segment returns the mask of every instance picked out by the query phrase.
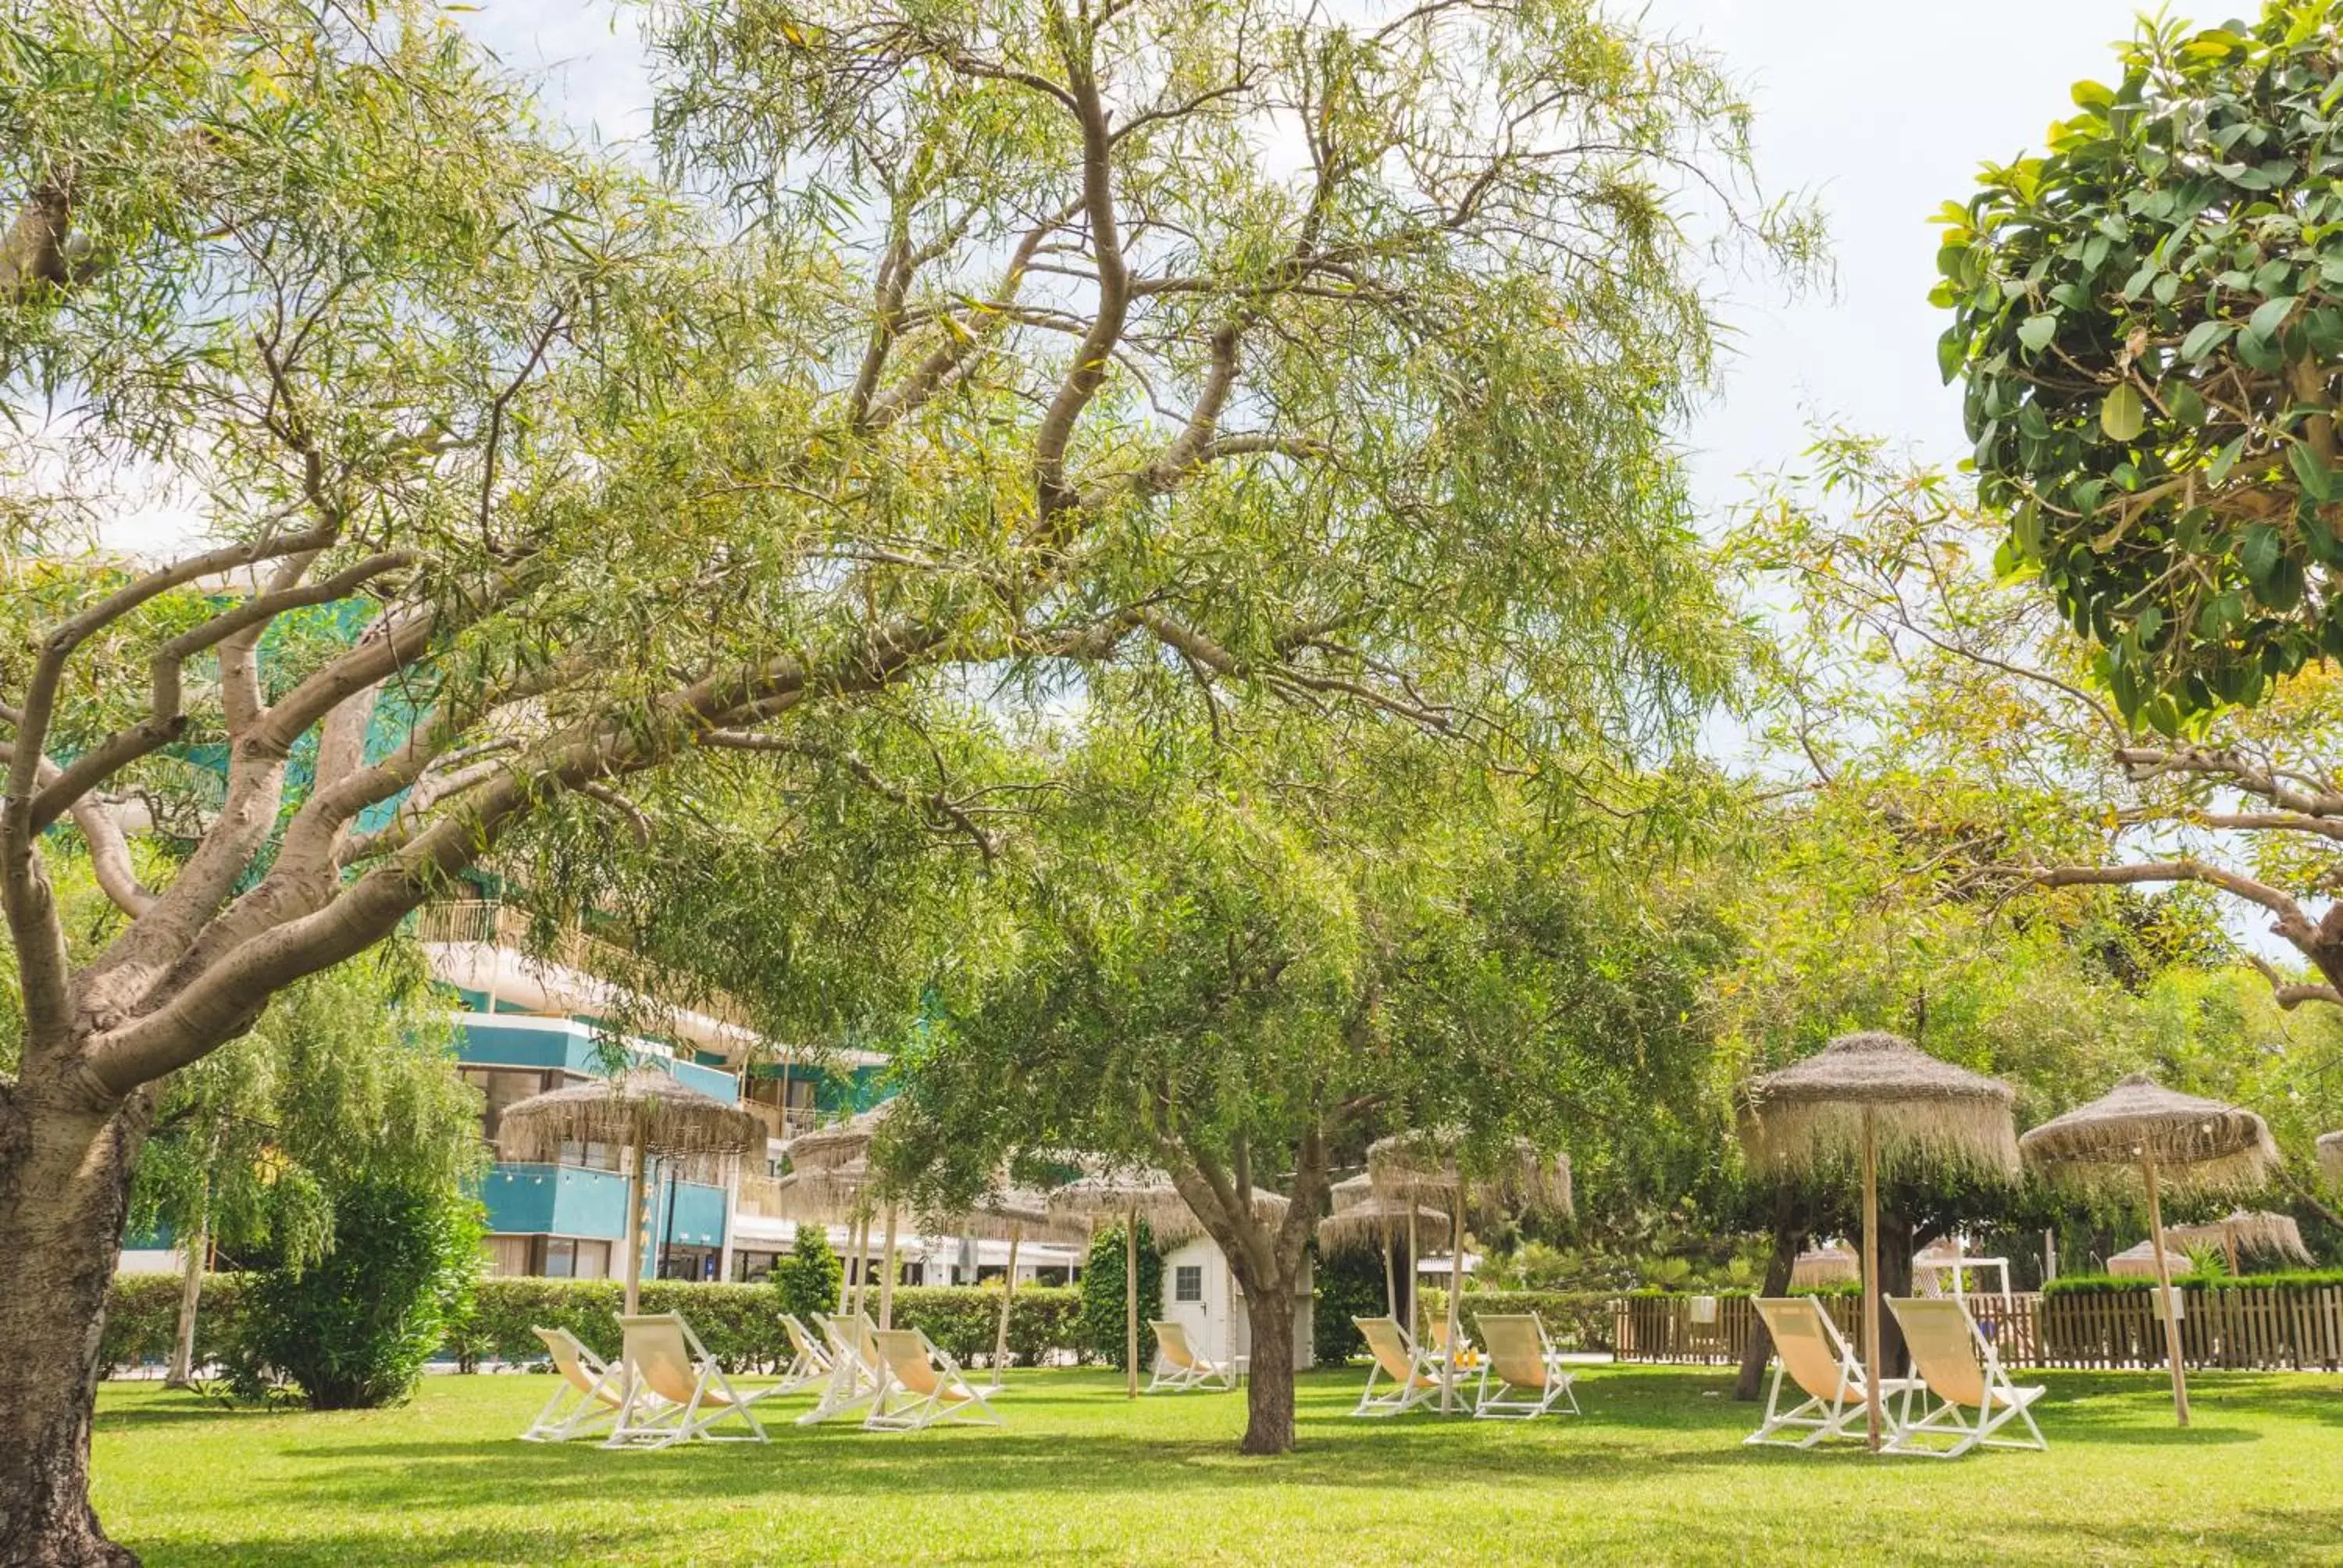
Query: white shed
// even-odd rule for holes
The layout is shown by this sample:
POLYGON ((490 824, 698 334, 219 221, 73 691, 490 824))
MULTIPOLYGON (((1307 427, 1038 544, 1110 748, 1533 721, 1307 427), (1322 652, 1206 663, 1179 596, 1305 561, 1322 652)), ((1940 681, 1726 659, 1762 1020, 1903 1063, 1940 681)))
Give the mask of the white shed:
MULTIPOLYGON (((1165 1251, 1161 1317, 1183 1324, 1195 1349, 1214 1360, 1249 1358, 1251 1352, 1250 1325, 1242 1293, 1216 1242, 1202 1236, 1165 1251)), ((1293 1351, 1297 1370, 1313 1365, 1312 1307, 1315 1285, 1306 1265, 1296 1302, 1293 1351)), ((1142 1353, 1152 1361, 1151 1336, 1142 1333, 1142 1353)))

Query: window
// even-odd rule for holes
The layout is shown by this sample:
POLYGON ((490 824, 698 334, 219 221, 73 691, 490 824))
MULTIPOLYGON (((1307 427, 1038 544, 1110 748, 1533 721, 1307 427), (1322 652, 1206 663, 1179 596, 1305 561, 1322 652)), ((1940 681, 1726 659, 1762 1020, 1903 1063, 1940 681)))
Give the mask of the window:
POLYGON ((552 1278, 599 1279, 608 1277, 611 1244, 607 1241, 548 1237, 544 1241, 542 1275, 552 1278))
POLYGON ((1201 1303, 1203 1298, 1202 1278, 1202 1270, 1201 1265, 1177 1265, 1174 1271, 1174 1301, 1181 1303, 1201 1303))
POLYGON ((510 1070, 468 1067, 460 1070, 462 1080, 483 1091, 486 1101, 483 1130, 485 1137, 493 1142, 498 1134, 501 1115, 507 1107, 544 1090, 546 1074, 538 1070, 510 1070))

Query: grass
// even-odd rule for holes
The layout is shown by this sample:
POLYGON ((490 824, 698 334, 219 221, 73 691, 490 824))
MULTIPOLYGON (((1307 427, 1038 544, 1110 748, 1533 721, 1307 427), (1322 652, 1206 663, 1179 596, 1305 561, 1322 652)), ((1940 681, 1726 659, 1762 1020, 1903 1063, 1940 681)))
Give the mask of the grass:
POLYGON ((1242 1395, 1203 1392, 1126 1402, 1113 1374, 1079 1371, 1012 1374, 1004 1427, 891 1436, 776 1423, 772 1442, 628 1454, 511 1441, 552 1384, 541 1375, 434 1377, 404 1409, 331 1414, 229 1412, 148 1383, 103 1389, 95 1441, 98 1505, 111 1533, 156 1564, 258 1563, 380 1568, 428 1563, 1375 1563, 1893 1562, 1906 1563, 2343 1561, 2343 1376, 2209 1374, 2192 1381, 2196 1425, 2176 1431, 2163 1385, 2141 1374, 2054 1374, 2042 1416, 2048 1452, 1985 1452, 1954 1463, 1743 1449, 1755 1412, 1730 1401, 1721 1372, 1598 1366, 1578 1380, 1585 1414, 1525 1425, 1423 1417, 1349 1421, 1362 1372, 1320 1372, 1302 1380, 1299 1452, 1267 1462, 1236 1455, 1242 1395))

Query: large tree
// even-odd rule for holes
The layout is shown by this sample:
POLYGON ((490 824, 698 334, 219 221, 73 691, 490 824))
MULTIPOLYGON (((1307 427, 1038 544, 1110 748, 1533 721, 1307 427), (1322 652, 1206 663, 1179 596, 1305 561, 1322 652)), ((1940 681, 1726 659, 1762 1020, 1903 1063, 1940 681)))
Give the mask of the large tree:
POLYGON ((919 1171, 934 1203, 949 1210, 1019 1151, 1074 1151, 1162 1168, 1224 1255, 1246 1301, 1251 1350, 1244 1452, 1277 1453, 1293 1446, 1294 1312, 1330 1184, 1380 1134, 1438 1129, 1469 1171, 1524 1139, 1550 1152, 1604 1125, 1629 1102, 1654 1117, 1698 1096, 1708 1038, 1692 1006, 1711 934, 1674 910, 1660 886, 1620 877, 1605 859, 1627 831, 1586 805, 1382 724, 1342 735, 1262 736, 1233 715, 1222 737, 1094 729, 1014 869, 995 882, 1015 934, 988 970, 947 991, 935 1025, 906 1056, 905 1111, 890 1121, 888 1157, 919 1171), (1252 1200, 1263 1189, 1291 1201, 1265 1213, 1252 1200))
MULTIPOLYGON (((51 0, 0 20, 0 367, 11 407, 45 423, 46 449, 7 489, 10 644, 0 658, 0 889, 27 1017, 20 1069, 0 1085, 0 1341, 27 1352, 0 1419, 0 1558, 118 1562, 86 1503, 86 1452, 104 1292, 159 1082, 250 1027, 276 991, 377 943, 414 908, 567 799, 644 833, 640 793, 718 750, 762 759, 784 804, 835 780, 950 829, 978 822, 961 792, 877 767, 859 738, 970 693, 1055 703, 1099 667, 1163 665, 1326 712, 1363 707, 1454 738, 1560 735, 1648 708, 1535 701, 1557 688, 1665 691, 1630 606, 1696 606, 1670 425, 1709 361, 1704 231, 1800 252, 1809 236, 1749 205, 1744 106, 1706 57, 1548 0, 1425 5, 1354 23, 1282 2, 693 7, 656 13, 668 185, 563 144, 463 36, 428 8, 51 0), (120 475, 165 486, 218 543, 169 562, 50 572, 77 537, 135 506, 120 475), (45 866, 56 834, 78 836, 126 921, 88 962, 70 955, 45 866), (192 845, 150 886, 124 842, 161 800, 192 845), (196 745, 226 760, 208 783, 183 776, 196 745)), ((820 836, 820 818, 776 823, 777 839, 820 836)))

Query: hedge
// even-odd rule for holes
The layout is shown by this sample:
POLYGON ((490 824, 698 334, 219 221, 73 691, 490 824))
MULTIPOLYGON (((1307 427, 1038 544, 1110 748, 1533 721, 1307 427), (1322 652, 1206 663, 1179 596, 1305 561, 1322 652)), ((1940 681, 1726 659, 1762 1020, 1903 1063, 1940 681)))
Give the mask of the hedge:
MULTIPOLYGON (((564 1327, 606 1359, 619 1352, 617 1316, 624 1295, 619 1282, 501 1277, 479 1281, 472 1312, 450 1334, 444 1352, 468 1372, 485 1362, 533 1362, 545 1359, 534 1326, 564 1327)), ((645 1312, 681 1311, 711 1352, 729 1367, 774 1371, 789 1358, 778 1293, 763 1285, 645 1281, 640 1300, 645 1312)), ((997 1287, 900 1287, 892 1295, 896 1325, 920 1328, 963 1364, 990 1361, 1001 1302, 997 1287)), ((166 1361, 172 1348, 181 1282, 175 1275, 128 1275, 115 1281, 101 1354, 114 1369, 166 1361)), ((1009 1343, 1013 1362, 1031 1365, 1047 1353, 1077 1352, 1078 1292, 1071 1287, 1024 1286, 1017 1292, 1009 1343)), ((196 1347, 198 1365, 218 1360, 238 1330, 245 1296, 243 1275, 206 1275, 196 1347)))
MULTIPOLYGON (((1470 1333, 1473 1317, 1478 1314, 1538 1314, 1557 1349, 1571 1351, 1611 1350, 1614 1335, 1616 1292, 1585 1292, 1467 1290, 1460 1304, 1464 1326, 1470 1333)), ((1422 1294, 1423 1313, 1432 1321, 1444 1321, 1446 1310, 1445 1292, 1429 1287, 1422 1294)))
MULTIPOLYGON (((2237 1275, 2187 1272, 2174 1275, 2175 1286, 2200 1289, 2307 1288, 2343 1285, 2343 1270, 2307 1270, 2237 1275)), ((2102 1274, 2063 1275, 2044 1284, 2043 1296, 2109 1294, 2149 1292, 2157 1283, 2152 1276, 2116 1276, 2102 1274)))

